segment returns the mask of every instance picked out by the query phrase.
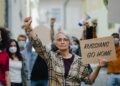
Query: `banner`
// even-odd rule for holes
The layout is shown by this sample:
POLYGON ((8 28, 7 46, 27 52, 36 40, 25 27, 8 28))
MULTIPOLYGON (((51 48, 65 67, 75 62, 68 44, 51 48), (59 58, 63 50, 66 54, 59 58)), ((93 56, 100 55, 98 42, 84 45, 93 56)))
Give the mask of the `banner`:
POLYGON ((82 58, 83 63, 87 64, 90 63, 98 63, 98 58, 104 58, 108 60, 114 60, 116 57, 115 48, 114 44, 114 40, 113 37, 110 36, 110 37, 99 38, 93 39, 84 40, 80 41, 81 50, 82 58))

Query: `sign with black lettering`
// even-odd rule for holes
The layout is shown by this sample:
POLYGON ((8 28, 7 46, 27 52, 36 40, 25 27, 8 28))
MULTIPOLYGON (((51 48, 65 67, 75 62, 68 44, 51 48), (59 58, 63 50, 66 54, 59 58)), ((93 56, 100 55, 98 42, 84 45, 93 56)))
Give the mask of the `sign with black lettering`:
POLYGON ((114 40, 113 37, 106 37, 102 38, 98 38, 85 40, 80 41, 81 50, 82 58, 83 63, 88 63, 86 64, 91 63, 98 63, 98 58, 104 58, 108 60, 112 60, 116 58, 115 48, 114 44, 114 40))

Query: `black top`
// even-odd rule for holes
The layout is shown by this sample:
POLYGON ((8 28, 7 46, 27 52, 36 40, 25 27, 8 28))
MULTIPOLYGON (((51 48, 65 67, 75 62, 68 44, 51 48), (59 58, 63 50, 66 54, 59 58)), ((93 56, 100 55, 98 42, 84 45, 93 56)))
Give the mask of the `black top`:
POLYGON ((48 80, 48 68, 46 62, 38 55, 37 57, 34 65, 33 68, 31 75, 31 80, 48 80))
POLYGON ((70 68, 71 65, 74 59, 74 55, 71 55, 73 56, 69 59, 63 59, 65 68, 65 72, 64 77, 67 78, 70 68))

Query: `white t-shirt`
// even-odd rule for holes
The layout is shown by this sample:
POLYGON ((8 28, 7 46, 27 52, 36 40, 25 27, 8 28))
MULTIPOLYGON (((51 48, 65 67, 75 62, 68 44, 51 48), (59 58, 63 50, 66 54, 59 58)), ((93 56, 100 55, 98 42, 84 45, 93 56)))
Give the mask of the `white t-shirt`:
POLYGON ((21 73, 22 65, 22 61, 18 61, 12 60, 10 58, 9 66, 10 74, 10 78, 11 82, 16 83, 21 83, 22 81, 21 73))

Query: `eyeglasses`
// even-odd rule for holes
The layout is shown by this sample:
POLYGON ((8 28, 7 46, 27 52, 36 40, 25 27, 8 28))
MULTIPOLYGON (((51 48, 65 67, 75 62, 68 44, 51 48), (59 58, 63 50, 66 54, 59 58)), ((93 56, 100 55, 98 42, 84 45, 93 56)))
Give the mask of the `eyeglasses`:
POLYGON ((69 41, 69 39, 65 38, 59 38, 56 40, 60 42, 61 41, 69 41))

